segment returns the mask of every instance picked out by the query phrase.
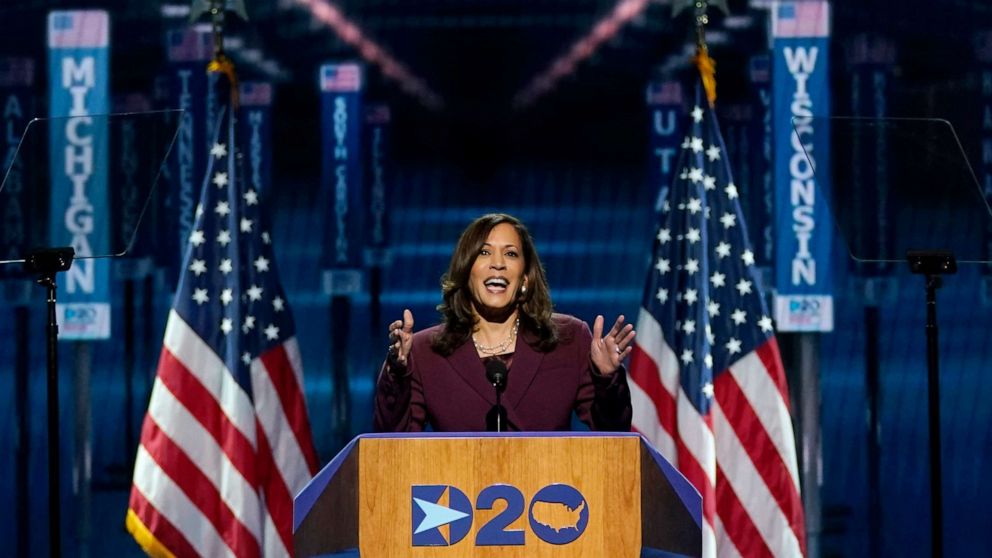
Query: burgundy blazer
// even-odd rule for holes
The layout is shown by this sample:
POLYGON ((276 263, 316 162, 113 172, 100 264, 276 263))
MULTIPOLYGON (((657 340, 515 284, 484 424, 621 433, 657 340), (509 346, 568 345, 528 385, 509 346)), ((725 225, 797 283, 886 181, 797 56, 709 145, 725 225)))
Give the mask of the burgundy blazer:
MULTIPOLYGON (((537 337, 521 328, 512 359, 502 400, 511 427, 524 431, 570 430, 572 410, 595 431, 629 431, 631 426, 631 402, 624 367, 609 376, 599 375, 590 359, 591 333, 586 323, 569 315, 553 314, 560 340, 553 350, 543 353, 530 346, 537 337)), ((411 351, 406 369, 392 371, 388 363, 384 365, 377 382, 374 415, 375 431, 422 431, 427 423, 437 431, 486 431, 486 414, 495 406, 495 390, 486 378, 484 365, 471 342, 464 343, 446 358, 432 350, 431 340, 443 326, 435 326, 414 334, 411 351)))

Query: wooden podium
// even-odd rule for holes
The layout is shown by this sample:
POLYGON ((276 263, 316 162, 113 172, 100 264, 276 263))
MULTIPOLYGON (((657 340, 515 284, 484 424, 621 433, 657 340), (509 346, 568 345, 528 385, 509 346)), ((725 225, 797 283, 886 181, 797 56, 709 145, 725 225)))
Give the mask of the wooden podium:
POLYGON ((593 558, 697 556, 701 554, 701 498, 689 482, 638 435, 631 433, 607 434, 574 432, 562 433, 369 434, 354 438, 297 496, 294 503, 294 545, 297 558, 343 556, 368 558, 497 556, 502 557, 584 557, 593 558))

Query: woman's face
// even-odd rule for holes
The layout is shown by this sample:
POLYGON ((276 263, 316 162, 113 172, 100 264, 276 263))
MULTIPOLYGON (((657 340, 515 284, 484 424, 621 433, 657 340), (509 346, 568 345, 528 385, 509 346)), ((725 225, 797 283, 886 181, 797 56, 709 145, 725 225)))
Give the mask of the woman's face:
POLYGON ((469 289, 476 305, 493 310, 501 310, 514 303, 521 286, 525 285, 524 280, 525 263, 523 255, 521 240, 515 228, 510 223, 500 223, 491 230, 472 267, 469 279, 469 289))

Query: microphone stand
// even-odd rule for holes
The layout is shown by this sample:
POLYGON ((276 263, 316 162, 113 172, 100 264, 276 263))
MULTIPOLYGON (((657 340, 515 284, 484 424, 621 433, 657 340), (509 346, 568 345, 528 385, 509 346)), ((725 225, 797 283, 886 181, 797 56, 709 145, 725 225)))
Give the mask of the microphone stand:
POLYGON ((496 395, 496 404, 494 409, 489 413, 495 413, 495 417, 491 417, 487 416, 487 427, 490 431, 501 432, 506 430, 505 422, 507 422, 501 402, 501 394, 505 390, 508 371, 504 363, 497 359, 486 362, 486 372, 487 380, 493 385, 496 395))
POLYGON ((503 409, 501 403, 501 395, 503 390, 496 386, 496 432, 502 432, 505 430, 505 426, 503 424, 503 409))

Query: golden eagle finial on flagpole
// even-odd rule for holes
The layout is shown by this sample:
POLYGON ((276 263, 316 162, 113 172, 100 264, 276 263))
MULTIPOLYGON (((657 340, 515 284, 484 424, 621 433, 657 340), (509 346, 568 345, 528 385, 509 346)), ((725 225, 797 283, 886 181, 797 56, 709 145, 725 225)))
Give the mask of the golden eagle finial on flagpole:
POLYGON ((705 26, 710 22, 706 11, 710 5, 717 7, 726 14, 730 13, 725 0, 674 0, 672 10, 672 17, 675 17, 687 8, 694 7, 695 15, 696 43, 696 53, 693 60, 701 76, 710 106, 716 101, 715 61, 709 56, 705 38, 705 26))

